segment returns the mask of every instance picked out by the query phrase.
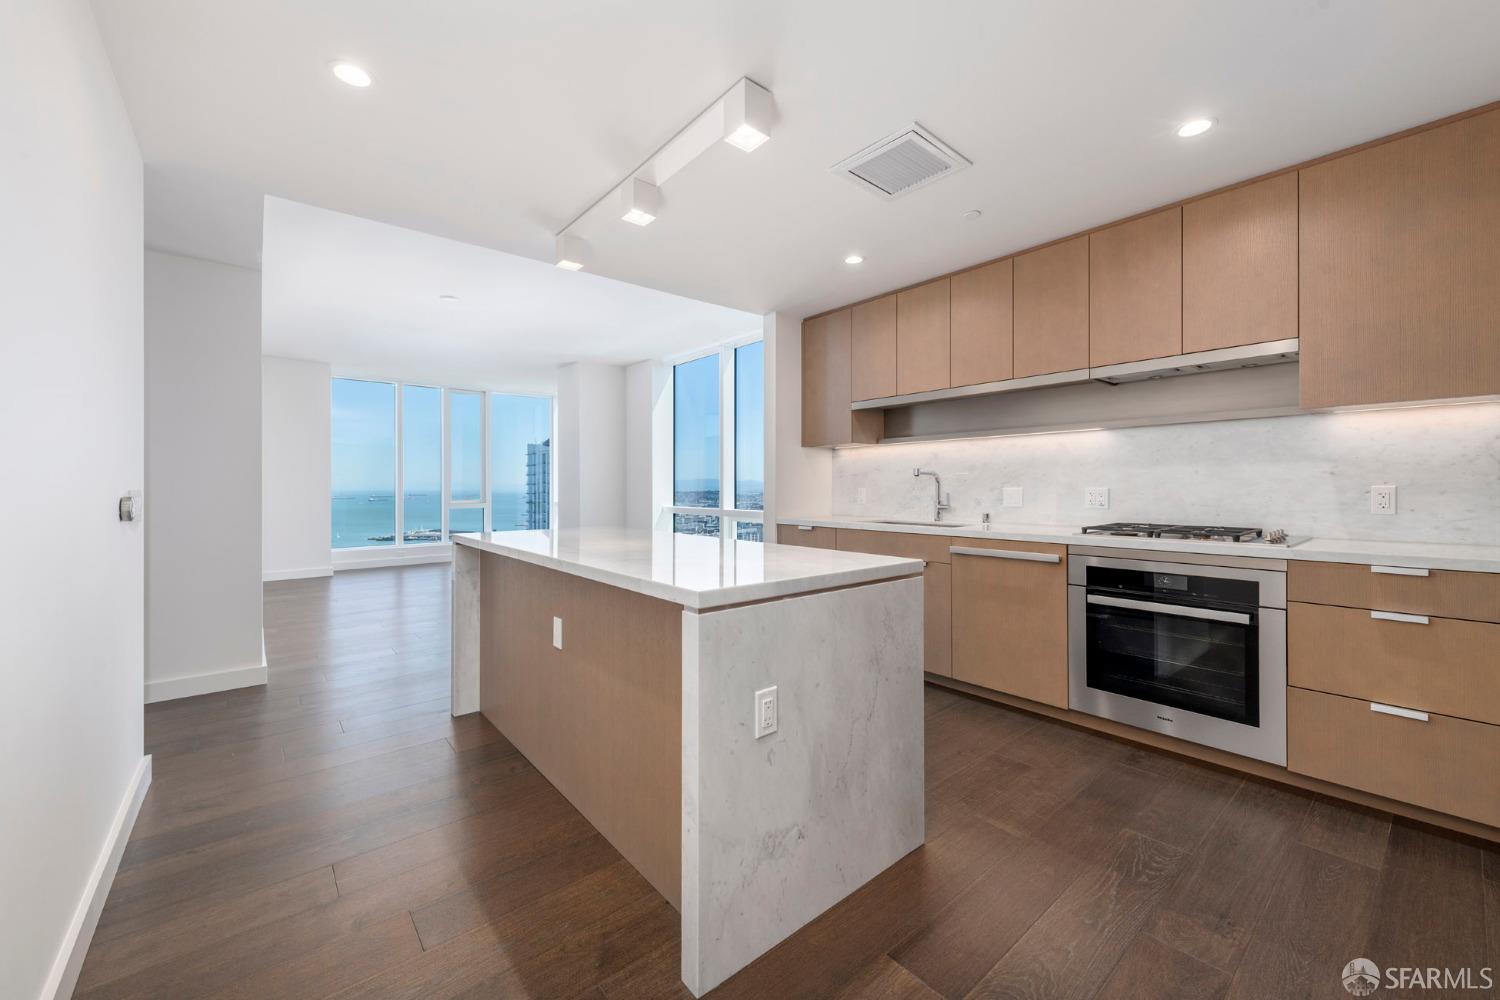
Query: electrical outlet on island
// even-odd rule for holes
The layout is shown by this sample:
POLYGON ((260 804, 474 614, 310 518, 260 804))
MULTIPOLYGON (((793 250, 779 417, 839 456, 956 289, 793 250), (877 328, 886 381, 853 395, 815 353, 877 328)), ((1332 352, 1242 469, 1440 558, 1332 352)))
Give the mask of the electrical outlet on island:
POLYGON ((1381 515, 1393 515, 1397 513, 1397 487, 1393 485, 1371 485, 1370 490, 1370 510, 1372 514, 1381 515))

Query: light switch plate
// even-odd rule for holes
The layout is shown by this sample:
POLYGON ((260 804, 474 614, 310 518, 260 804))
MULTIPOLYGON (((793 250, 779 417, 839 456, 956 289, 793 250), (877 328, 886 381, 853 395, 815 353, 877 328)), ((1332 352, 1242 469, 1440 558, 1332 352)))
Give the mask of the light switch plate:
POLYGON ((1085 507, 1095 509, 1109 509, 1109 489, 1105 487, 1093 487, 1085 489, 1085 507))
POLYGON ((1397 511, 1397 487, 1393 485, 1371 485, 1370 490, 1370 510, 1372 514, 1381 515, 1394 515, 1397 511))
POLYGON ((776 732, 778 727, 778 715, 777 686, 773 686, 755 691, 754 726, 755 740, 776 732))
POLYGON ((554 616, 552 620, 552 641, 554 648, 561 650, 563 647, 562 630, 562 618, 554 616))
POLYGON ((1016 486, 1014 487, 1003 487, 1002 492, 1002 506, 1008 508, 1019 508, 1023 506, 1023 492, 1022 487, 1016 486))

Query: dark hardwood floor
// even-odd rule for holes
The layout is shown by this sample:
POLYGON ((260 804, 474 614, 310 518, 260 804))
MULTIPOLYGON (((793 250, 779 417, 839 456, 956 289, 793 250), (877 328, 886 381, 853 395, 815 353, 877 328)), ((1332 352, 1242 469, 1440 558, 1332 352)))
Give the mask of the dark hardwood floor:
MULTIPOLYGON (((156 775, 94 937, 76 995, 84 998, 583 997, 600 1000, 689 996, 678 982, 677 914, 498 733, 479 716, 448 716, 448 568, 435 566, 342 573, 333 579, 268 584, 265 589, 268 687, 150 706, 145 728, 156 775)), ((1364 955, 1382 966, 1500 966, 1500 851, 1415 824, 1280 788, 932 687, 927 688, 928 843, 714 992, 714 998, 1221 998, 1346 997, 1338 977, 1345 962, 1364 955)))

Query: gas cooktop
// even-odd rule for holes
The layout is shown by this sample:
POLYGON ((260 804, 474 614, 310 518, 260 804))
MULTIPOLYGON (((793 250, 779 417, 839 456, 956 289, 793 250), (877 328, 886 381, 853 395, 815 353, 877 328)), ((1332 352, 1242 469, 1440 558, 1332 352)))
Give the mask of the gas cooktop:
POLYGON ((1289 539, 1285 531, 1279 529, 1267 530, 1258 528, 1135 522, 1114 522, 1082 527, 1082 533, 1133 537, 1242 543, 1247 542, 1289 546, 1295 543, 1289 539))

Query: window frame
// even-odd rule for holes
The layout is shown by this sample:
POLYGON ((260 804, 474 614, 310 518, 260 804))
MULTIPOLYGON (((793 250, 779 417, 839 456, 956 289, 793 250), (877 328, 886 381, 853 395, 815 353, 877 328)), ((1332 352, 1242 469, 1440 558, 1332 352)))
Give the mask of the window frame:
POLYGON ((676 442, 676 372, 678 366, 713 356, 718 358, 720 453, 719 458, 719 485, 720 507, 679 506, 674 503, 663 507, 675 535, 675 515, 716 515, 720 521, 720 535, 737 534, 737 523, 742 522, 764 523, 764 510, 740 509, 733 505, 737 497, 734 478, 737 453, 735 390, 736 349, 765 340, 762 332, 756 332, 728 340, 713 346, 663 359, 671 374, 673 428, 670 464, 671 497, 675 500, 677 455, 676 442), (722 505, 726 495, 731 502, 729 506, 722 505))
MULTIPOLYGON (((335 552, 389 551, 406 547, 417 548, 451 545, 450 509, 483 509, 482 530, 487 533, 492 532, 491 476, 491 396, 498 394, 544 399, 549 401, 552 429, 549 440, 556 441, 557 395, 537 392, 505 392, 468 386, 446 386, 428 382, 376 378, 358 375, 331 374, 330 380, 368 382, 393 386, 395 394, 393 430, 395 450, 394 474, 395 492, 394 506, 395 524, 393 544, 334 547, 330 528, 330 550, 335 552), (440 492, 441 496, 441 539, 437 541, 405 542, 404 505, 406 488, 404 480, 404 390, 407 386, 438 390, 442 393, 440 418, 441 450, 440 492), (482 484, 480 500, 475 501, 452 501, 452 469, 451 410, 453 394, 476 394, 480 398, 482 484)), ((548 493, 555 497, 555 478, 549 469, 548 493)), ((549 496, 549 529, 555 505, 549 496)))

